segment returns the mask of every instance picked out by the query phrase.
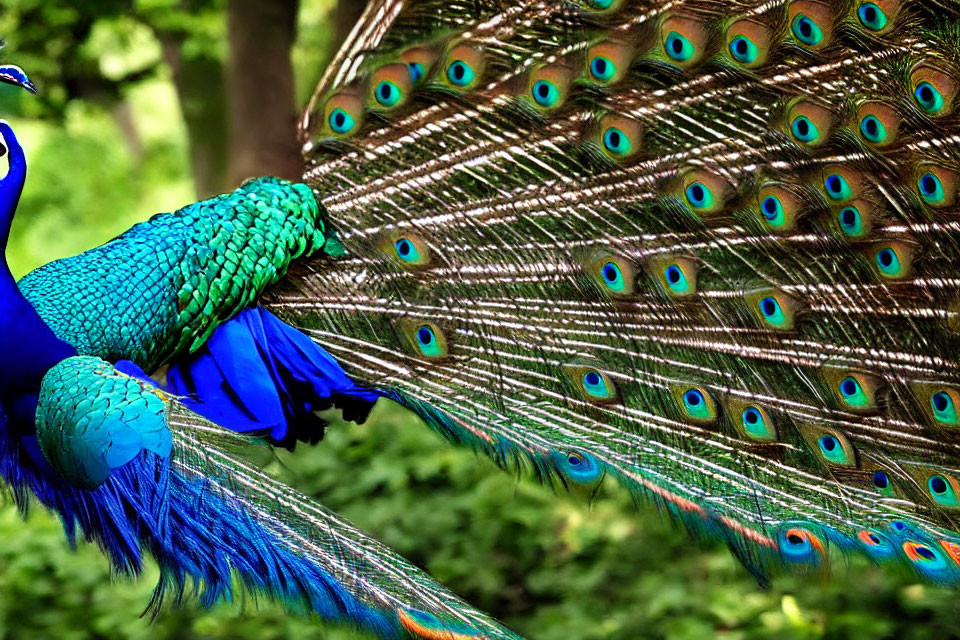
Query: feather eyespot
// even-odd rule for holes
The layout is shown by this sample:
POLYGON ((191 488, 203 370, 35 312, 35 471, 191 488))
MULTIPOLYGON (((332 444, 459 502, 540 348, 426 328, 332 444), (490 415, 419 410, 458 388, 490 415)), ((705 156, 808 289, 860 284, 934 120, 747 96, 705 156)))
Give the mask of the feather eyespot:
POLYGON ((872 476, 871 483, 880 494, 885 497, 894 497, 896 494, 891 480, 885 471, 880 470, 875 472, 872 476))
POLYGON ((958 173, 940 166, 928 164, 921 164, 916 170, 916 190, 921 199, 929 206, 933 208, 943 208, 952 206, 957 200, 958 173))
POLYGON ((564 366, 564 372, 573 384, 579 394, 584 400, 596 404, 604 404, 616 401, 618 397, 617 388, 612 378, 600 368, 589 364, 569 364, 564 366))
POLYGON ((390 110, 401 106, 407 102, 413 89, 414 82, 411 76, 409 67, 403 63, 397 63, 384 66, 379 69, 372 75, 370 83, 371 97, 369 101, 371 108, 383 110, 390 110))
POLYGON ((846 236, 853 238, 857 238, 866 234, 864 220, 859 208, 852 204, 843 208, 838 212, 837 217, 838 223, 841 230, 846 236))
POLYGON ((587 8, 597 11, 608 11, 615 8, 619 5, 619 0, 585 0, 587 8))
POLYGON ((860 23, 866 28, 871 31, 879 32, 884 30, 887 26, 889 21, 887 14, 874 2, 862 2, 857 9, 857 17, 860 23))
POLYGON ((431 259, 431 252, 429 246, 416 234, 409 231, 394 230, 396 231, 385 234, 380 245, 381 252, 398 264, 405 268, 412 269, 427 266, 431 259))
POLYGON ((461 44, 452 48, 447 54, 444 68, 444 78, 447 84, 454 89, 465 90, 474 88, 480 81, 484 70, 485 62, 483 53, 471 45, 461 44))
POLYGON ((551 452, 550 457, 555 467, 561 474, 565 480, 581 488, 595 487, 603 477, 603 466, 591 455, 585 452, 577 450, 568 451, 557 451, 551 452))
POLYGON ((834 114, 828 109, 808 99, 801 99, 793 102, 787 112, 788 130, 792 138, 804 147, 815 148, 823 145, 830 137, 834 123, 834 114))
POLYGON ((879 275, 884 279, 895 280, 908 278, 912 272, 913 248, 909 245, 895 240, 874 245, 871 250, 874 264, 879 275))
POLYGON ((823 368, 823 374, 835 397, 839 403, 845 410, 856 413, 865 414, 875 413, 879 409, 878 400, 879 391, 882 384, 882 379, 872 374, 859 371, 854 371, 826 364, 823 368))
POLYGON ((599 123, 599 143, 607 157, 617 161, 626 159, 634 155, 640 148, 642 129, 640 123, 635 120, 613 113, 603 116, 599 123))
POLYGON ((811 531, 807 529, 789 525, 784 525, 777 537, 778 548, 783 559, 792 564, 798 564, 819 565, 825 558, 826 551, 823 541, 811 531))
POLYGON ((684 171, 681 178, 683 201, 692 212, 702 215, 707 215, 719 212, 724 209, 731 194, 731 188, 728 182, 718 175, 697 169, 684 171))
POLYGON ((626 298, 634 295, 636 288, 636 271, 634 265, 627 259, 606 251, 600 251, 585 263, 585 271, 610 295, 616 298, 626 298))
POLYGON ((926 64, 922 64, 911 72, 910 81, 912 96, 915 104, 923 112, 932 117, 939 117, 953 112, 957 91, 957 83, 952 76, 941 70, 926 64))
POLYGON ((822 428, 816 425, 801 425, 801 432, 815 453, 825 464, 835 467, 857 467, 856 453, 852 445, 845 435, 839 431, 827 428, 822 428))
POLYGON ((672 387, 671 391, 680 410, 690 423, 704 425, 711 425, 716 423, 719 414, 716 402, 710 392, 703 387, 697 386, 684 386, 680 385, 672 387))
POLYGON ((862 549, 870 556, 878 561, 888 559, 893 556, 896 552, 895 548, 886 537, 874 530, 863 530, 857 533, 857 538, 860 543, 862 549))
POLYGON ((682 68, 689 68, 699 63, 704 56, 707 39, 707 34, 703 24, 700 20, 684 17, 669 17, 662 22, 660 28, 661 45, 664 54, 671 63, 682 68))
POLYGON ((757 194, 757 205, 760 219, 773 232, 788 232, 795 228, 802 210, 802 202, 798 196, 791 191, 777 184, 769 184, 762 187, 757 194))
POLYGON ((788 16, 791 34, 797 42, 806 47, 815 50, 825 47, 832 42, 835 17, 834 8, 826 4, 812 0, 798 0, 791 3, 788 10, 788 16))
POLYGON ((774 290, 761 290, 746 294, 745 300, 754 315, 765 328, 781 331, 789 331, 794 329, 798 313, 799 303, 792 297, 780 291, 774 290))
POLYGON ((446 335, 437 325, 431 322, 418 321, 408 317, 400 323, 400 330, 405 340, 414 353, 427 360, 442 360, 449 355, 446 335))
POLYGON ((428 73, 435 64, 437 55, 435 51, 425 47, 414 47, 401 54, 400 59, 407 67, 411 83, 416 86, 422 83, 428 73))
POLYGON ((771 30, 764 25, 749 19, 742 19, 731 23, 726 29, 726 53, 738 64, 746 68, 752 69, 760 67, 768 61, 773 35, 771 30))
POLYGON ((327 101, 324 108, 325 117, 324 122, 324 130, 336 137, 347 137, 357 132, 363 120, 364 109, 362 100, 355 95, 343 93, 331 96, 327 101))
POLYGON ((950 389, 943 389, 932 394, 930 403, 933 419, 940 423, 951 426, 957 426, 960 422, 960 418, 957 407, 960 405, 960 395, 956 390, 950 389))
POLYGON ((572 74, 569 68, 559 65, 547 65, 535 69, 531 72, 528 84, 528 94, 536 106, 542 110, 547 111, 560 107, 566 100, 572 78, 572 74))
POLYGON ((743 432, 752 439, 764 441, 772 440, 776 439, 776 435, 772 421, 769 415, 762 407, 755 405, 750 405, 743 409, 740 415, 740 427, 743 432))
POLYGON ((864 178, 859 172, 842 165, 827 165, 822 173, 824 195, 833 203, 843 203, 858 197, 862 194, 864 187, 864 178))
POLYGON ((960 508, 960 487, 954 477, 944 474, 937 473, 929 476, 927 480, 927 487, 931 498, 939 505, 947 508, 956 509, 960 508))
POLYGON ((862 138, 869 144, 874 147, 880 148, 888 146, 895 142, 899 134, 900 118, 895 109, 887 103, 876 101, 867 101, 860 106, 857 113, 858 123, 858 130, 862 138))
POLYGON ((697 274, 696 263, 691 258, 664 256, 648 259, 648 268, 656 278, 664 292, 672 298, 684 298, 694 295, 697 291, 697 274))
POLYGON ((902 544, 902 548, 909 561, 917 568, 925 572, 934 572, 938 573, 948 568, 947 562, 943 556, 930 545, 915 541, 907 541, 902 544))
POLYGON ((607 85, 615 83, 623 79, 629 68, 631 61, 632 50, 628 45, 613 41, 602 41, 590 47, 586 56, 587 74, 587 80, 607 85))

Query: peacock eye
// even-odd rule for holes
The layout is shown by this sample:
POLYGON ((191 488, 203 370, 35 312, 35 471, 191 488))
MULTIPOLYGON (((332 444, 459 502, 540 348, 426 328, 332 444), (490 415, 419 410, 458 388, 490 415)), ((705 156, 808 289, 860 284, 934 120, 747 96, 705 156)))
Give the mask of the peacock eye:
POLYGON ((615 64, 609 59, 603 56, 597 55, 591 61, 589 67, 591 75, 596 79, 602 82, 609 82, 615 76, 617 69, 615 64))
POLYGON ((939 177, 930 171, 921 175, 918 179, 918 190, 924 201, 930 204, 939 204, 944 201, 945 195, 942 183, 939 177))
POLYGON ((851 467, 856 465, 856 456, 854 448, 846 436, 840 432, 829 429, 824 429, 808 425, 800 425, 801 431, 807 441, 821 460, 829 465, 851 467))
POLYGON ((880 119, 873 115, 868 115, 860 121, 860 132, 866 140, 875 144, 881 144, 886 140, 887 136, 886 129, 880 119))
POLYGON ((730 42, 729 49, 731 56, 737 61, 746 65, 749 65, 755 62, 759 53, 758 48, 749 38, 743 35, 739 35, 730 42))
POLYGON ((375 91, 375 95, 377 102, 384 106, 391 107, 396 105, 400 100, 402 96, 401 90, 392 82, 384 80, 379 83, 375 91))
POLYGON ((613 4, 615 0, 586 0, 589 6, 594 9, 601 10, 605 10, 610 8, 613 4))
POLYGON ((933 394, 930 401, 934 419, 939 422, 951 425, 955 425, 960 424, 960 417, 958 417, 957 407, 952 395, 949 391, 943 390, 933 394))
POLYGON ((546 80, 539 80, 533 86, 531 92, 536 103, 545 108, 553 107, 559 101, 560 93, 554 84, 546 80))
POLYGON ((829 461, 833 463, 842 465, 847 463, 847 458, 842 445, 836 436, 830 434, 821 436, 818 440, 818 444, 821 454, 829 461))
POLYGON ((836 201, 842 201, 850 199, 852 195, 852 191, 846 178, 839 174, 829 174, 824 181, 825 192, 830 199, 836 201))
POLYGON ((592 455, 582 451, 573 450, 569 451, 551 451, 550 457, 556 468, 561 474, 565 480, 581 487, 594 487, 602 479, 603 467, 592 455))
POLYGON ((423 78, 424 74, 424 68, 422 64, 418 62, 412 62, 408 64, 408 69, 413 83, 416 83, 423 78))
POLYGON ((355 121, 353 117, 344 110, 340 108, 336 108, 330 113, 329 120, 330 127, 335 133, 343 135, 350 132, 355 127, 355 121))
POLYGON ((934 114, 940 111, 944 105, 943 95, 929 82, 925 81, 918 83, 914 91, 914 98, 918 105, 927 113, 934 114))
POLYGON ((802 43, 812 47, 820 44, 824 38, 823 32, 819 25, 810 17, 805 14, 801 13, 794 18, 791 27, 794 37, 802 43))
POLYGON ((397 256, 404 262, 418 262, 421 258, 420 254, 413 242, 406 238, 402 238, 395 242, 395 248, 397 256))
POLYGON ((960 507, 960 500, 957 493, 958 489, 956 479, 939 474, 930 475, 927 484, 931 498, 942 506, 950 508, 956 508, 960 507))
POLYGON ((619 266, 613 262, 608 262, 601 268, 601 274, 604 282, 611 291, 616 292, 623 292, 626 287, 625 279, 619 266))
POLYGON ((859 381, 854 376, 847 376, 840 381, 838 388, 841 399, 848 405, 852 407, 861 407, 869 404, 870 400, 859 381))
POLYGON ((751 405, 745 408, 741 414, 741 425, 744 432, 750 437, 759 440, 771 440, 775 438, 772 422, 767 414, 759 407, 751 405))
POLYGON ((710 209, 714 204, 714 198, 709 188, 703 182, 694 182, 685 189, 684 193, 687 203, 696 210, 710 209))
POLYGON ((838 214, 838 221, 841 229, 847 236, 856 237, 864 233, 862 217, 858 208, 854 206, 847 206, 840 210, 838 214))
POLYGON ((475 73, 468 63, 458 59, 451 62, 447 69, 447 77, 451 84, 458 87, 466 87, 473 83, 475 77, 475 73))
POLYGON ((605 399, 611 396, 611 392, 603 376, 595 370, 589 370, 583 374, 582 380, 584 391, 590 396, 597 399, 605 399))
POLYGON ((895 491, 887 473, 883 471, 876 471, 873 475, 871 480, 873 485, 882 496, 886 497, 891 497, 895 496, 895 491))
POLYGON ((664 42, 664 48, 667 55, 672 59, 679 62, 685 62, 690 60, 694 55, 696 51, 694 45, 685 37, 676 31, 672 31, 667 36, 664 42))
POLYGON ((632 145, 628 136, 620 129, 616 127, 609 127, 604 131, 603 138, 603 143, 606 150, 615 156, 625 156, 631 153, 632 149, 632 145))
POLYGON ((862 25, 868 29, 874 31, 881 31, 888 25, 888 18, 878 5, 872 2, 867 2, 860 5, 857 11, 858 18, 862 25))
POLYGON ((440 344, 435 332, 429 325, 424 325, 418 328, 416 336, 419 347, 423 355, 430 357, 435 357, 440 355, 440 344))
POLYGON ((791 131, 796 139, 802 142, 807 143, 815 142, 819 137, 819 131, 815 124, 807 117, 802 115, 796 117, 791 124, 791 131))
POLYGON ((703 389, 695 387, 680 387, 673 392, 678 396, 680 408, 689 420, 698 424, 711 424, 716 421, 718 414, 717 407, 711 395, 703 389))
POLYGON ((689 292, 690 286, 688 280, 681 267, 676 264, 670 264, 664 271, 663 277, 669 289, 675 293, 682 294, 689 292))
POLYGON ((779 302, 773 296, 769 296, 759 299, 758 308, 761 315, 767 322, 775 326, 779 327, 785 324, 787 319, 779 302))
POLYGON ((782 226, 784 219, 784 210, 779 198, 773 195, 768 195, 761 201, 761 211, 765 219, 773 226, 782 226))

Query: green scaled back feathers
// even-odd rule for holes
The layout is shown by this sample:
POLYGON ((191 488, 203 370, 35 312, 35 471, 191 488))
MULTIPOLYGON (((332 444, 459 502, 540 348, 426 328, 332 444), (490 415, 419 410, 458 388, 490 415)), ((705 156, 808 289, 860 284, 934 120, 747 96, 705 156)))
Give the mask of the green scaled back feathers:
POLYGON ((188 206, 174 213, 159 214, 109 242, 77 256, 52 262, 26 275, 18 287, 58 337, 75 346, 82 355, 95 355, 111 361, 129 359, 148 371, 202 345, 218 325, 251 304, 267 286, 281 279, 294 258, 314 254, 339 255, 343 249, 326 224, 310 188, 269 177, 248 182, 232 193, 188 206))
POLYGON ((302 124, 307 180, 342 231, 347 256, 330 267, 298 270, 267 298, 270 307, 309 333, 359 380, 391 389, 447 438, 485 452, 503 466, 528 465, 550 482, 592 491, 607 476, 661 507, 696 533, 722 538, 760 577, 786 566, 808 570, 827 565, 832 546, 943 584, 960 584, 960 334, 959 154, 960 6, 949 0, 816 1, 484 0, 473 2, 383 0, 372 4, 316 93, 302 124))

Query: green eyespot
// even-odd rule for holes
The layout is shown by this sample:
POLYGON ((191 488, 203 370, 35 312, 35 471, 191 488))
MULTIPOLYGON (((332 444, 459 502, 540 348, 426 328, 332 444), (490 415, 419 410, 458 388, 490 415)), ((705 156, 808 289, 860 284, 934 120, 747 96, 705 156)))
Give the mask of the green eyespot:
POLYGON ((875 144, 880 144, 884 142, 887 136, 886 130, 880 119, 873 115, 868 115, 861 120, 860 125, 860 132, 866 140, 875 144))
POLYGON ((604 404, 612 402, 618 398, 615 384, 612 378, 595 365, 591 364, 568 364, 563 367, 565 373, 583 399, 589 402, 597 404, 604 404))
POLYGON ((957 392, 952 393, 948 390, 942 390, 932 394, 930 402, 933 416, 936 421, 948 425, 955 426, 960 424, 960 417, 958 417, 957 405, 954 399, 954 394, 957 392))
POLYGON ((587 4, 592 8, 598 10, 604 10, 608 9, 613 6, 614 0, 587 0, 587 4))
POLYGON ((931 114, 937 113, 943 109, 944 103, 943 97, 933 84, 925 81, 917 84, 914 93, 915 100, 919 107, 924 111, 931 114))
POLYGON ((650 259, 647 266, 656 277, 666 294, 675 298, 681 298, 688 297, 696 293, 696 265, 692 259, 674 256, 661 256, 654 259, 650 259))
POLYGON ((607 128, 603 135, 603 143, 606 150, 615 156, 625 156, 631 153, 632 147, 630 140, 627 136, 621 129, 614 127, 607 128))
POLYGON ((447 77, 451 84, 458 87, 466 87, 475 81, 475 73, 471 67, 467 63, 462 60, 456 59, 447 67, 447 77))
POLYGON ((760 406, 752 405, 745 408, 741 414, 741 426, 743 431, 750 437, 757 440, 773 440, 776 436, 769 416, 760 406))
POLYGON ((900 261, 894 250, 889 247, 884 247, 877 251, 876 256, 876 263, 881 272, 886 275, 895 276, 899 274, 901 269, 900 261))
POLYGON ((429 325, 423 325, 417 329, 417 340, 422 354, 429 357, 436 357, 440 355, 440 344, 435 332, 429 325))
POLYGON ((419 262, 421 259, 420 253, 414 243, 410 240, 406 238, 401 238, 395 242, 395 250, 397 255, 403 262, 414 263, 419 262))
POLYGON ((743 35, 739 35, 730 42, 729 49, 731 56, 737 61, 746 65, 752 64, 756 61, 759 52, 757 46, 747 37, 743 35))
POLYGON ((695 424, 709 425, 715 423, 718 417, 718 411, 717 406, 712 396, 706 389, 700 387, 679 386, 671 388, 672 393, 677 401, 680 409, 689 421, 695 424))
POLYGON ((671 291, 680 294, 688 293, 690 289, 690 285, 681 267, 676 264, 670 264, 664 271, 664 280, 671 291))
POLYGON ((543 107, 548 108, 554 106, 559 99, 560 94, 556 87, 550 82, 546 80, 539 80, 533 85, 532 92, 533 97, 536 103, 543 107))
POLYGON ((411 81, 415 84, 423 78, 425 71, 422 63, 418 62, 412 62, 408 64, 408 69, 411 77, 411 81))
POLYGON ((761 212, 766 220, 771 226, 778 227, 783 225, 784 221, 784 211, 781 200, 774 195, 768 195, 762 201, 760 206, 761 212))
POLYGON ((837 201, 844 201, 850 199, 852 195, 852 191, 847 180, 844 176, 835 173, 827 176, 824 182, 825 191, 827 196, 832 200, 837 201))
POLYGON ((802 115, 796 117, 791 124, 791 132, 796 139, 804 143, 811 143, 816 141, 819 137, 819 131, 815 124, 807 117, 802 115))
POLYGON ((874 245, 873 250, 874 261, 880 275, 887 279, 902 279, 908 277, 911 272, 912 246, 896 241, 889 241, 881 244, 874 245))
POLYGON ((857 237, 863 235, 864 232, 862 216, 858 208, 854 206, 847 206, 840 210, 838 214, 838 220, 840 227, 844 234, 851 237, 857 237))
POLYGON ((757 194, 757 210, 760 218, 770 231, 778 233, 783 233, 791 231, 795 228, 804 209, 804 203, 798 195, 790 190, 776 183, 767 183, 760 188, 757 194))
POLYGON ((405 318, 398 325, 404 340, 412 350, 414 354, 427 360, 440 360, 448 356, 447 343, 447 338, 438 326, 431 322, 427 322, 410 318, 405 318))
POLYGON ((779 302, 773 296, 768 296, 761 299, 758 306, 759 311, 763 318, 770 324, 779 327, 785 324, 787 319, 779 302))
POLYGON ((827 364, 822 366, 822 374, 840 406, 847 411, 860 414, 873 414, 878 410, 877 398, 884 383, 883 378, 868 372, 852 370, 845 367, 831 364, 827 364))
POLYGON ((391 81, 384 80, 379 83, 375 91, 375 95, 377 102, 384 106, 389 107, 395 106, 401 99, 402 93, 398 86, 391 81))
POLYGON ((714 198, 710 189, 702 182, 694 182, 685 189, 684 193, 687 204, 696 210, 701 210, 710 209, 714 204, 714 198))
POLYGON ((870 401, 859 382, 853 376, 846 376, 840 383, 838 388, 840 395, 845 403, 854 407, 858 407, 866 405, 870 401))
POLYGON ((888 25, 888 18, 878 5, 872 2, 865 2, 858 7, 857 14, 859 20, 863 26, 872 31, 881 31, 888 25))
POLYGON ((917 183, 919 193, 922 199, 929 204, 941 204, 945 199, 945 194, 942 182, 938 176, 932 172, 927 172, 920 176, 917 183))
POLYGON ((753 313, 765 328, 784 331, 792 330, 795 324, 798 302, 790 296, 777 290, 768 289, 755 291, 746 294, 744 299, 753 313))
POLYGON ((664 42, 664 49, 668 57, 679 62, 685 62, 690 60, 694 55, 696 51, 694 45, 685 37, 676 31, 672 31, 667 36, 664 42))
POLYGON ((795 38, 802 43, 809 46, 817 46, 823 41, 824 37, 822 30, 814 20, 805 14, 801 13, 796 16, 793 21, 791 27, 792 32, 795 38))
POLYGON ((617 71, 616 65, 609 59, 603 56, 597 55, 591 61, 589 67, 591 76, 600 82, 608 82, 613 79, 617 71))
POLYGON ((800 430, 806 440, 822 461, 831 466, 848 467, 853 467, 857 464, 855 451, 852 445, 845 435, 838 430, 821 428, 817 425, 801 425, 800 430))
POLYGON ((886 472, 882 471, 876 471, 872 477, 872 484, 883 497, 895 497, 896 493, 891 480, 886 472))
POLYGON ((931 498, 941 506, 949 508, 960 508, 960 501, 957 494, 957 482, 951 477, 939 474, 934 474, 928 478, 927 485, 931 498))
POLYGON ((841 465, 849 464, 846 453, 838 438, 830 433, 822 436, 818 439, 818 445, 822 456, 828 461, 834 464, 841 465))
POLYGON ((330 113, 329 120, 329 125, 331 130, 338 134, 345 134, 351 131, 355 125, 355 121, 353 117, 344 110, 340 108, 336 108, 330 113))
POLYGON ((623 292, 626 286, 626 284, 620 267, 615 262, 607 262, 601 269, 602 279, 610 290, 614 292, 623 292))

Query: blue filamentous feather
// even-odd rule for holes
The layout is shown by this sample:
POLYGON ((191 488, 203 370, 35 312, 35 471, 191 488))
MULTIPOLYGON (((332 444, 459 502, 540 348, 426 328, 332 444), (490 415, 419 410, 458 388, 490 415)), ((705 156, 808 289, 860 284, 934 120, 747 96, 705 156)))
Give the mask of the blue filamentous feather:
MULTIPOLYGON (((32 491, 74 530, 100 542, 121 569, 136 570, 143 549, 157 555, 165 574, 160 593, 196 582, 206 603, 227 592, 232 572, 248 587, 333 619, 349 619, 382 635, 447 640, 516 637, 338 518, 251 468, 237 454, 256 440, 285 447, 322 437, 321 411, 336 406, 360 422, 384 396, 405 405, 450 441, 482 452, 504 467, 530 469, 547 483, 591 495, 609 478, 700 535, 720 539, 761 581, 780 571, 811 573, 828 567, 835 549, 948 588, 960 585, 960 230, 957 220, 960 173, 960 6, 951 0, 470 0, 373 0, 328 69, 300 122, 306 165, 302 185, 263 177, 220 197, 157 216, 93 251, 42 267, 14 286, 8 271, 0 274, 0 404, 5 414, 0 469, 20 496, 32 491)), ((12 167, 0 186, 0 220, 8 231, 26 166, 9 126, 1 125, 12 167)))

